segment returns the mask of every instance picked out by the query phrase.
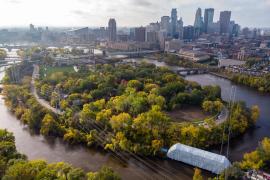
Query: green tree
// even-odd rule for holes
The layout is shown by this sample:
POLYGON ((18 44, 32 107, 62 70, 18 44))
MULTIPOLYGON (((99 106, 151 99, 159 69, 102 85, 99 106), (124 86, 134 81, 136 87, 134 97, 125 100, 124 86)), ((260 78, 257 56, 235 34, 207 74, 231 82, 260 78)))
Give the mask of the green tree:
POLYGON ((193 180, 203 180, 203 176, 201 174, 201 170, 197 168, 195 168, 194 171, 193 180))
POLYGON ((87 174, 87 179, 90 180, 120 180, 120 177, 115 173, 114 173, 112 169, 107 167, 102 167, 100 171, 98 172, 91 172, 87 174))
POLYGON ((55 135, 61 134, 60 130, 59 125, 55 120, 50 114, 46 114, 43 119, 42 122, 41 128, 40 130, 41 134, 46 135, 44 136, 55 135))
POLYGON ((251 111, 251 120, 253 121, 254 125, 258 119, 260 115, 260 110, 258 106, 252 106, 251 111))
POLYGON ((253 152, 245 154, 243 160, 240 165, 241 168, 245 170, 253 169, 258 170, 263 167, 264 163, 260 156, 258 151, 253 151, 253 152))
POLYGON ((120 114, 116 116, 112 116, 111 120, 110 118, 110 123, 112 127, 115 131, 120 130, 129 126, 130 126, 132 120, 131 116, 127 113, 120 113, 120 114))
POLYGON ((4 178, 3 176, 3 180, 17 179, 24 180, 35 180, 35 179, 39 172, 47 166, 46 162, 41 160, 37 160, 33 161, 29 161, 31 162, 23 161, 18 161, 16 162, 7 169, 4 178))

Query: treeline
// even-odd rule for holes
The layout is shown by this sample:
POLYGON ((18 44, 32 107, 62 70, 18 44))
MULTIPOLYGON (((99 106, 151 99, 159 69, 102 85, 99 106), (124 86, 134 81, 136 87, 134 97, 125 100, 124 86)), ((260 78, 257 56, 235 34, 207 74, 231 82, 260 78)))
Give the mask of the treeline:
POLYGON ((259 147, 254 151, 250 153, 246 153, 244 156, 243 160, 240 163, 240 167, 244 170, 252 170, 250 169, 257 170, 264 170, 270 173, 270 138, 265 138, 259 143, 259 147))
POLYGON ((2 49, 0 49, 0 60, 3 59, 5 59, 7 55, 6 51, 2 49))
POLYGON ((19 84, 23 83, 22 81, 24 76, 32 76, 33 68, 32 64, 26 61, 23 61, 23 62, 15 66, 12 66, 5 71, 6 75, 2 81, 4 82, 2 83, 16 84, 20 83, 19 84))
POLYGON ((159 60, 163 61, 169 65, 173 66, 177 66, 189 68, 203 68, 207 67, 206 65, 192 62, 192 61, 184 59, 185 58, 180 58, 179 56, 172 54, 156 54, 155 57, 159 60))
POLYGON ((26 156, 21 154, 17 152, 15 144, 15 139, 12 133, 2 129, 0 129, 0 179, 5 180, 14 180, 18 179, 23 180, 53 180, 57 179, 74 180, 118 180, 121 178, 110 169, 111 168, 105 167, 101 168, 100 171, 94 172, 85 173, 82 169, 73 167, 72 165, 62 162, 57 163, 49 164, 45 161, 41 160, 36 160, 28 161, 26 156))
POLYGON ((234 74, 231 79, 233 82, 244 85, 254 88, 261 92, 270 92, 270 75, 266 75, 261 77, 254 76, 242 74, 234 74))
MULTIPOLYGON (((234 162, 232 166, 226 169, 220 176, 213 179, 214 180, 223 180, 227 179, 234 180, 245 179, 243 178, 247 175, 245 173, 251 170, 265 171, 266 173, 270 173, 270 138, 264 138, 259 144, 259 148, 258 146, 256 150, 249 153, 244 154, 244 156, 242 160, 238 162, 234 162)), ((196 170, 194 174, 194 177, 203 177, 200 175, 200 171, 196 170)))
MULTIPOLYGON (((153 65, 145 64, 140 64, 135 67, 128 65, 97 65, 95 69, 79 71, 78 73, 64 73, 58 72, 37 82, 38 91, 40 95, 50 101, 52 105, 59 107, 65 112, 63 116, 57 117, 39 105, 30 93, 30 77, 24 79, 20 85, 11 85, 7 82, 5 86, 6 103, 21 121, 29 125, 30 128, 47 136, 58 136, 63 137, 65 141, 74 144, 86 144, 90 146, 98 145, 114 151, 120 150, 145 155, 155 155, 163 147, 169 147, 178 142, 197 147, 204 148, 221 143, 223 137, 225 141, 228 138, 223 136, 223 130, 228 131, 228 122, 218 125, 213 121, 207 121, 208 126, 198 126, 191 123, 178 124, 172 122, 165 112, 184 105, 200 106, 204 105, 205 110, 214 113, 220 111, 221 104, 221 92, 219 87, 214 87, 210 86, 202 87, 196 83, 188 82, 165 68, 158 68, 153 65)), ((237 103, 233 109, 230 122, 232 137, 236 136, 245 132, 245 130, 253 126, 257 120, 259 112, 258 108, 248 109, 244 103, 237 103)))

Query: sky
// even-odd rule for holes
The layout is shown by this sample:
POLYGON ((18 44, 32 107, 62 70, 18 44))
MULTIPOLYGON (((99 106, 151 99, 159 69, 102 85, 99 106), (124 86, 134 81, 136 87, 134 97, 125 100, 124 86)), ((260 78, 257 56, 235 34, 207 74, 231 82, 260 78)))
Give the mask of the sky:
POLYGON ((270 0, 0 0, 0 26, 27 26, 31 23, 38 26, 70 26, 74 27, 79 26, 86 26, 90 27, 107 26, 109 18, 115 18, 118 26, 125 27, 146 25, 152 22, 160 21, 160 16, 169 15, 172 8, 177 8, 179 16, 183 17, 184 25, 192 25, 194 21, 196 9, 200 6, 202 9, 209 8, 215 8, 215 20, 218 20, 220 11, 227 10, 232 11, 232 18, 243 27, 270 27, 270 0))

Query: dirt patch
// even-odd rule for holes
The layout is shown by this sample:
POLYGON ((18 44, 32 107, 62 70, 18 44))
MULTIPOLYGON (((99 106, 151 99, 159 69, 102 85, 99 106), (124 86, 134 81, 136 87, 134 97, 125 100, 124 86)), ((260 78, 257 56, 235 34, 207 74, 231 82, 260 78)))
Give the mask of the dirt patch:
POLYGON ((205 114, 202 109, 203 108, 190 106, 188 107, 186 107, 178 108, 172 111, 168 112, 167 111, 167 115, 171 117, 173 121, 178 122, 182 122, 189 121, 187 122, 197 121, 201 121, 205 119, 210 116, 209 114, 205 114))

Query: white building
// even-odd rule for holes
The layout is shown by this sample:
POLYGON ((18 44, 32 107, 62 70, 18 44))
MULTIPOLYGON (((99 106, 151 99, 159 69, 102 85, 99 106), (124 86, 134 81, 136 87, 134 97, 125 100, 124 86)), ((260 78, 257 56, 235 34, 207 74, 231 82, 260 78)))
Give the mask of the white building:
POLYGON ((227 168, 231 166, 231 164, 229 160, 224 156, 210 152, 206 151, 196 148, 178 143, 171 147, 167 153, 168 157, 174 160, 180 161, 193 166, 198 167, 202 169, 207 170, 214 173, 219 174, 227 168))

